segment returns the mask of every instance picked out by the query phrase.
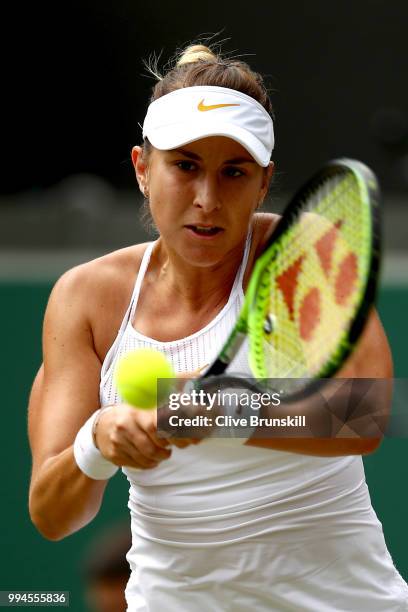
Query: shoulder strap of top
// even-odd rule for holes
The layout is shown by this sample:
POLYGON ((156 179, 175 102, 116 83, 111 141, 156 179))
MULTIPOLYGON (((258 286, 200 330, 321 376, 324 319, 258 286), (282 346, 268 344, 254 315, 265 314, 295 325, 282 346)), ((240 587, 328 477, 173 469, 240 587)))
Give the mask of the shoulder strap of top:
MULTIPOLYGON (((150 242, 144 252, 138 274, 136 280, 128 311, 125 316, 123 324, 126 325, 129 320, 132 320, 136 309, 140 292, 146 271, 148 267, 155 242, 150 242)), ((247 236, 242 260, 236 276, 231 294, 237 290, 242 290, 242 285, 245 272, 248 261, 251 246, 252 234, 252 230, 250 230, 247 236)))
POLYGON ((231 291, 231 297, 233 297, 237 291, 243 292, 243 280, 245 273, 248 261, 251 246, 252 236, 252 228, 248 233, 247 237, 244 251, 240 267, 237 272, 233 287, 231 291))
POLYGON ((101 378, 102 384, 109 373, 109 369, 116 351, 116 349, 129 322, 132 318, 135 311, 143 280, 145 274, 150 260, 151 255, 155 242, 153 242, 148 244, 148 245, 144 252, 139 270, 136 279, 130 302, 126 312, 124 316, 116 338, 108 352, 103 363, 101 374, 101 378))
POLYGON ((136 309, 144 277, 148 267, 155 242, 150 242, 144 252, 138 274, 136 280, 131 300, 129 307, 129 314, 128 319, 132 320, 136 309))

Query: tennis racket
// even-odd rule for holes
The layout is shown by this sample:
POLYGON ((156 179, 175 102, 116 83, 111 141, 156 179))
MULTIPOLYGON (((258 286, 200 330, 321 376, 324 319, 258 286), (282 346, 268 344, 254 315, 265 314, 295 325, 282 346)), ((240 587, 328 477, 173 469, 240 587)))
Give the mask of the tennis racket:
POLYGON ((361 162, 350 159, 339 159, 330 162, 312 177, 296 194, 285 210, 275 230, 255 264, 246 293, 242 310, 234 328, 216 360, 207 370, 200 381, 205 387, 205 379, 224 374, 238 352, 244 340, 248 338, 250 368, 255 379, 266 386, 273 386, 273 379, 279 379, 279 388, 284 390, 286 401, 313 393, 319 385, 337 372, 354 348, 363 329, 376 293, 380 254, 379 219, 378 209, 379 193, 377 180, 371 170, 361 162))

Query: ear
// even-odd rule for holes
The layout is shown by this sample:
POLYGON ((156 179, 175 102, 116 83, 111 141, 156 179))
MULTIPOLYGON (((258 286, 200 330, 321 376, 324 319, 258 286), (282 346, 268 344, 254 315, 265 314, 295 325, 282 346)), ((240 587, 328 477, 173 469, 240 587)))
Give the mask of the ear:
POLYGON ((140 146, 134 146, 131 152, 131 157, 140 191, 145 197, 148 190, 148 165, 144 157, 143 152, 143 148, 140 146))
POLYGON ((275 166, 274 162, 270 161, 268 166, 264 169, 263 176, 260 193, 258 204, 258 208, 261 206, 268 192, 269 188, 272 178, 274 172, 275 166))

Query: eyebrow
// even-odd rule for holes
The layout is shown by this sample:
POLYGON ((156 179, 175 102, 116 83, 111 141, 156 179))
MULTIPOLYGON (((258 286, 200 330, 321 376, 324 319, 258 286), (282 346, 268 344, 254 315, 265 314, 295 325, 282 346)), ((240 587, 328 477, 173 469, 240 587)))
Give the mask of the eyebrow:
MULTIPOLYGON (((197 154, 183 148, 177 148, 170 151, 182 154, 183 155, 188 158, 199 161, 202 161, 202 158, 197 154)), ((249 157, 240 157, 236 157, 228 160, 226 160, 222 163, 227 164, 231 164, 252 163, 256 163, 254 159, 249 157)))

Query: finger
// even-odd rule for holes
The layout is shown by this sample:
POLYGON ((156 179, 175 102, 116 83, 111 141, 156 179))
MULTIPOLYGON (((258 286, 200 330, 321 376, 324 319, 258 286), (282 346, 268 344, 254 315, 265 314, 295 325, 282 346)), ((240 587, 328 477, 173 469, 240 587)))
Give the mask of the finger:
POLYGON ((157 436, 157 411, 144 410, 135 408, 128 405, 125 405, 128 410, 133 422, 136 415, 137 419, 137 425, 144 429, 154 444, 161 448, 167 448, 171 445, 165 436, 157 436))
POLYGON ((171 449, 156 444, 144 430, 137 429, 133 432, 127 432, 127 440, 131 446, 135 447, 139 453, 149 460, 161 461, 167 459, 171 456, 171 449))
POLYGON ((114 430, 111 434, 110 440, 113 447, 112 453, 120 455, 123 450, 129 455, 134 456, 135 451, 148 460, 159 461, 170 458, 171 450, 162 447, 155 444, 137 422, 133 419, 125 419, 122 421, 118 421, 114 430))
POLYGON ((163 437, 163 432, 158 433, 157 422, 157 411, 155 411, 153 418, 140 419, 140 424, 142 428, 145 432, 151 441, 155 446, 167 451, 171 443, 169 437, 165 435, 163 437))
POLYGON ((141 445, 140 449, 145 456, 151 458, 157 454, 157 458, 162 459, 168 458, 169 454, 169 444, 167 440, 163 439, 159 439, 155 436, 157 419, 155 411, 144 411, 132 408, 130 409, 122 421, 117 422, 117 428, 126 438, 131 444, 137 446, 141 445), (139 437, 142 432, 143 436, 139 437))
POLYGON ((166 456, 158 456, 157 450, 154 455, 149 455, 143 443, 151 444, 146 435, 142 432, 140 443, 135 445, 134 441, 130 440, 125 437, 121 438, 120 443, 113 443, 112 456, 111 461, 118 465, 130 465, 136 467, 146 468, 156 467, 162 460, 167 459, 171 456, 171 451, 167 451, 166 456))
POLYGON ((170 440, 173 445, 181 449, 186 448, 191 445, 194 444, 194 445, 200 442, 202 440, 187 438, 171 438, 170 440))
POLYGON ((166 437, 162 432, 158 433, 156 429, 154 432, 155 433, 147 432, 147 434, 155 446, 159 447, 163 449, 168 449, 170 445, 169 436, 166 437))
POLYGON ((131 455, 125 452, 124 452, 122 456, 120 465, 123 467, 127 467, 141 469, 139 468, 146 469, 150 469, 154 468, 158 466, 160 462, 155 461, 147 459, 138 453, 135 453, 131 455))

